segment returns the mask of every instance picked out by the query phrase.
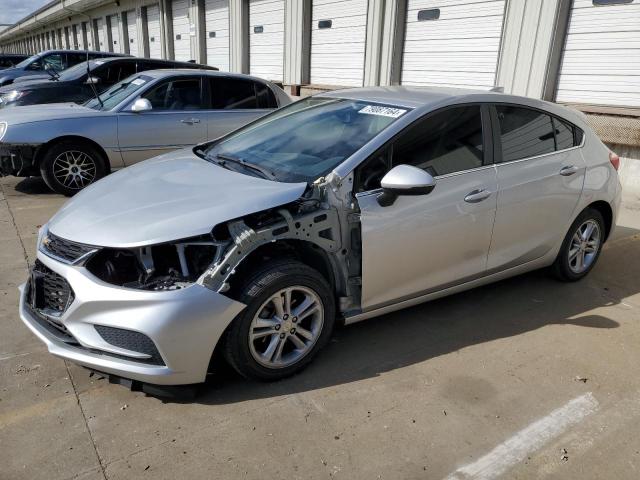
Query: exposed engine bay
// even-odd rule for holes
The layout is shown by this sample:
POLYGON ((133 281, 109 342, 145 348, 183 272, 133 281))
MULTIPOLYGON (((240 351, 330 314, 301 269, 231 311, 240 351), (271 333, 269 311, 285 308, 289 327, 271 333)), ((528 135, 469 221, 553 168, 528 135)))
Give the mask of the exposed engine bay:
POLYGON ((251 214, 216 225, 210 234, 163 244, 127 249, 102 248, 84 264, 90 272, 105 282, 122 287, 154 291, 178 290, 196 283, 215 291, 233 296, 234 290, 243 280, 244 274, 269 259, 284 256, 296 257, 320 271, 334 287, 340 302, 340 310, 344 312, 359 307, 360 297, 361 253, 360 226, 357 207, 351 196, 351 177, 345 185, 334 178, 334 183, 321 179, 310 187, 301 198, 289 204, 251 214))

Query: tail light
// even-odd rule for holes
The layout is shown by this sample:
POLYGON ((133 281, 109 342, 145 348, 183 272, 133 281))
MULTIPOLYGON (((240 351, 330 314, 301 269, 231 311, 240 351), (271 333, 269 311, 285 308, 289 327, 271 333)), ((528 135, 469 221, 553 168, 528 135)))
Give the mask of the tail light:
POLYGON ((610 162, 616 171, 618 171, 620 164, 620 157, 616 154, 612 152, 610 152, 609 157, 610 162))

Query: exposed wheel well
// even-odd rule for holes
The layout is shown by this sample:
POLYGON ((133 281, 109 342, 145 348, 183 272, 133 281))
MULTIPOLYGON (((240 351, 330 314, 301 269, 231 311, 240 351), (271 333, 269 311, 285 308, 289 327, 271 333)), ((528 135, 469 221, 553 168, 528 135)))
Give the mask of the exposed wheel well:
POLYGON ((613 212, 611 207, 608 202, 602 201, 595 201, 586 208, 591 208, 595 209, 599 211, 603 217, 605 222, 605 241, 607 240, 613 226, 612 224, 613 220, 613 212))
POLYGON ((106 169, 107 174, 111 171, 107 153, 98 143, 85 137, 69 135, 67 136, 58 137, 40 146, 36 153, 35 160, 36 168, 39 168, 42 157, 51 147, 65 141, 72 141, 90 146, 96 150, 100 155, 106 169))
POLYGON ((336 282, 330 260, 326 252, 321 248, 311 242, 300 240, 281 240, 276 242, 266 244, 259 247, 253 251, 236 267, 235 272, 230 278, 231 284, 231 296, 235 298, 239 288, 241 288, 244 279, 247 278, 249 273, 264 262, 274 258, 293 258, 303 263, 316 270, 324 277, 335 292, 336 288, 336 282))

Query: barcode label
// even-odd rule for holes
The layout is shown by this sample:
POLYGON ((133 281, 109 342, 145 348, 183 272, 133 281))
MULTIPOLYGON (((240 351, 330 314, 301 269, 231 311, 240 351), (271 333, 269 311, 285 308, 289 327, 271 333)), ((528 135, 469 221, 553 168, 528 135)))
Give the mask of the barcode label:
POLYGON ((388 107, 382 106, 372 105, 368 105, 361 109, 358 113, 382 116, 394 118, 397 118, 404 114, 408 110, 397 108, 388 107))

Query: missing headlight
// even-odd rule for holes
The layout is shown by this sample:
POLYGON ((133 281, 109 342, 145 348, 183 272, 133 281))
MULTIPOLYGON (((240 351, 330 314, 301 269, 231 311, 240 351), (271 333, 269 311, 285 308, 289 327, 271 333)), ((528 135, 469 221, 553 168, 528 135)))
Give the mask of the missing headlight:
POLYGON ((173 243, 130 249, 116 249, 104 248, 90 259, 86 266, 90 272, 101 280, 110 284, 127 288, 160 291, 181 289, 193 283, 207 268, 215 259, 218 244, 209 237, 184 240, 173 243))

